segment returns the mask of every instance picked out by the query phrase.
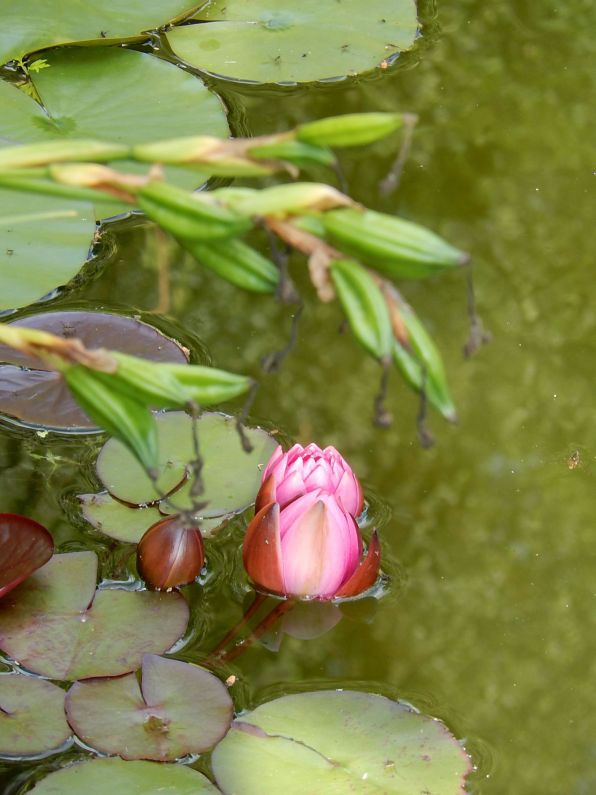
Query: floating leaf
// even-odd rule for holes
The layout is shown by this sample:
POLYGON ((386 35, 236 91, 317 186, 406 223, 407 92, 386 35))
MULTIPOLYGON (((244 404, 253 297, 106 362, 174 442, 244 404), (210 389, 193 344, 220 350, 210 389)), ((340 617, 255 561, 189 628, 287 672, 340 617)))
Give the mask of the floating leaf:
MULTIPOLYGON (((95 220, 92 206, 87 203, 9 191, 0 189, 0 278, 2 285, 0 296, 0 311, 30 304, 42 298, 53 290, 69 282, 79 271, 87 259, 95 230, 95 220)), ((0 103, 3 107, 3 85, 0 80, 0 103)), ((3 120, 8 113, 4 109, 0 122, 0 138, 3 120)), ((17 93, 16 89, 9 87, 13 93, 17 93)))
POLYGON ((234 722, 229 733, 213 752, 213 767, 217 781, 224 793, 238 795, 302 795, 306 792, 371 795, 381 793, 404 795, 419 795, 424 792, 440 795, 464 795, 465 778, 471 767, 469 757, 441 722, 419 713, 407 705, 374 694, 352 691, 321 691, 285 696, 262 705, 234 722))
MULTIPOLYGON (((8 363, 0 366, 0 410, 27 423, 65 430, 98 430, 71 396, 62 376, 58 373, 47 371, 43 362, 0 344, 0 361, 8 363)), ((14 325, 44 330, 65 338, 77 337, 90 349, 105 348, 133 354, 157 362, 187 363, 186 351, 176 342, 153 327, 134 318, 108 313, 73 311, 61 312, 48 312, 29 316, 16 321, 14 325)))
MULTIPOLYGON (((147 530, 167 513, 167 505, 163 505, 164 513, 160 512, 157 507, 132 507, 116 500, 107 492, 95 494, 84 494, 78 496, 81 506, 81 511, 86 521, 99 531, 117 540, 127 543, 137 544, 147 530)), ((209 537, 217 527, 221 526, 222 518, 218 517, 213 519, 203 519, 200 523, 201 532, 204 537, 209 537)))
POLYGON ((50 682, 21 674, 0 675, 0 756, 16 756, 37 755, 59 748, 70 736, 71 732, 64 715, 65 691, 50 682))
POLYGON ((209 750, 222 738, 228 729, 233 715, 233 704, 226 688, 215 676, 198 666, 153 655, 146 655, 143 659, 140 685, 135 673, 119 678, 75 683, 68 692, 66 703, 68 720, 78 736, 88 745, 104 753, 117 754, 126 759, 150 759, 160 761, 171 761, 188 754, 197 754, 209 750))
POLYGON ((261 0, 211 0, 195 17, 205 24, 186 25, 167 32, 167 39, 176 54, 200 70, 234 80, 263 83, 294 83, 336 78, 372 70, 383 61, 412 46, 418 27, 415 3, 411 0, 394 0, 389 4, 384 0, 371 0, 364 6, 357 0, 343 0, 341 4, 311 0, 280 0, 265 2, 261 0))
MULTIPOLYGON (((78 41, 87 41, 96 39, 105 43, 111 40, 136 37, 142 32, 159 27, 191 10, 194 4, 188 0, 130 0, 123 6, 120 0, 104 0, 101 4, 81 5, 80 0, 60 0, 59 13, 54 0, 19 0, 18 4, 8 4, 3 10, 2 26, 0 30, 0 65, 14 58, 20 59, 27 53, 46 47, 78 41)), ((33 66, 40 61, 36 61, 28 67, 34 72, 47 66, 33 66)))
POLYGON ((72 765, 52 773, 36 785, 31 792, 37 795, 111 795, 118 793, 126 795, 214 795, 220 792, 205 776, 186 766, 142 761, 127 762, 116 758, 96 759, 72 765))
MULTIPOLYGON (((247 454, 242 448, 234 418, 215 413, 204 413, 198 421, 197 427, 201 455, 204 461, 202 473, 204 489, 198 500, 209 503, 201 515, 210 518, 240 511, 253 502, 261 481, 261 467, 266 464, 276 446, 276 440, 261 428, 244 429, 254 450, 247 454)), ((183 412, 170 412, 156 416, 160 455, 158 471, 157 489, 162 496, 178 489, 186 479, 188 463, 194 458, 192 419, 183 412)), ((145 472, 121 443, 111 438, 101 450, 97 462, 98 477, 113 496, 122 501, 134 505, 148 504, 156 501, 156 489, 145 472)), ((191 480, 171 499, 173 511, 191 507, 191 480)))
POLYGON ((10 592, 49 560, 53 554, 54 546, 52 537, 48 530, 30 518, 19 515, 7 513, 0 513, 0 597, 10 592))
MULTIPOLYGON (((31 76, 31 80, 43 103, 43 108, 12 85, 0 82, 0 105, 7 108, 0 119, 0 141, 19 143, 44 142, 77 138, 96 139, 114 143, 139 144, 189 134, 205 134, 226 137, 229 133, 222 102, 195 77, 158 58, 129 49, 96 47, 72 47, 47 53, 45 57, 49 67, 31 76)), ((207 175, 191 169, 172 166, 165 169, 168 181, 190 189, 204 182, 207 175)), ((131 161, 119 161, 118 166, 130 173, 148 170, 131 161)), ((126 205, 116 205, 112 211, 99 204, 98 211, 104 216, 127 209, 126 205)))
POLYGON ((0 648, 29 670, 56 680, 70 680, 101 676, 116 676, 138 668, 144 653, 162 653, 179 639, 186 627, 189 611, 184 599, 178 592, 168 593, 134 592, 121 589, 95 589, 97 558, 94 552, 77 552, 57 555, 0 602, 0 648))

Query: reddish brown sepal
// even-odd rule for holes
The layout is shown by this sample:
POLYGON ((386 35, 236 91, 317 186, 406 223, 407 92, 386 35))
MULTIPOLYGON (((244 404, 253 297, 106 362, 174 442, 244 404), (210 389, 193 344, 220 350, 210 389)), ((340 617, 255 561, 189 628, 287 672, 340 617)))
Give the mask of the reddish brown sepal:
POLYGON ((245 570, 258 588, 276 595, 284 595, 282 571, 281 546, 279 523, 280 508, 278 503, 272 502, 260 509, 248 526, 243 545, 243 559, 245 570))
POLYGON ((190 583, 199 575, 204 564, 204 552, 202 536, 198 528, 185 526, 179 516, 173 516, 159 521, 150 527, 143 536, 137 547, 137 568, 140 575, 149 587, 156 589, 168 589, 190 583))
POLYGON ((51 558, 54 550, 54 543, 51 535, 47 529, 28 517, 10 513, 0 513, 0 597, 4 596, 16 587, 43 565, 51 558))
POLYGON ((274 475, 270 474, 262 484, 257 495, 255 503, 255 515, 263 508, 271 503, 276 501, 276 487, 274 475))
POLYGON ((381 552, 377 531, 373 530, 368 548, 367 555, 352 575, 343 585, 334 596, 340 598, 357 596, 370 588, 376 581, 380 570, 381 552))

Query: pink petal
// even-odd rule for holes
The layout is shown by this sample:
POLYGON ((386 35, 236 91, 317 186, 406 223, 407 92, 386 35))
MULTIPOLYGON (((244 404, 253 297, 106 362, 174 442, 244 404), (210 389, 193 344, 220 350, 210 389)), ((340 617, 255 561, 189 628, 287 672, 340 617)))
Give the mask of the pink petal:
POLYGON ((287 594, 305 597, 332 598, 342 583, 352 572, 351 562, 354 558, 354 534, 348 524, 346 516, 333 499, 319 499, 311 508, 289 527, 282 539, 282 565, 284 586, 287 594))
POLYGON ((299 497, 289 504, 284 507, 280 515, 280 535, 282 539, 291 526, 299 520, 317 501, 320 497, 320 491, 313 491, 305 494, 299 497))
POLYGON ((348 511, 352 516, 356 517, 362 512, 363 502, 362 490, 358 481, 352 471, 344 472, 336 490, 336 493, 346 511, 348 511))
POLYGON ((324 463, 318 463, 304 479, 309 491, 313 489, 319 488, 324 492, 328 494, 334 493, 335 488, 329 467, 324 463))
POLYGON ((302 475, 301 471, 297 471, 291 470, 281 482, 278 481, 276 492, 276 498, 282 508, 297 498, 305 494, 307 490, 302 475))
POLYGON ((263 473, 263 482, 273 471, 277 465, 284 456, 283 450, 281 446, 282 445, 278 445, 269 460, 267 464, 263 473))

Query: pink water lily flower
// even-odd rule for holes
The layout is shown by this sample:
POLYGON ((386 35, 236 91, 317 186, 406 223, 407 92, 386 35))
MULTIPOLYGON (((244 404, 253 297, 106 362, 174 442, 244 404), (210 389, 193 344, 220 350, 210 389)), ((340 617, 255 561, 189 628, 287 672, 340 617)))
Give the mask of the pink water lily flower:
POLYGON ((380 547, 377 535, 373 533, 366 557, 362 561, 362 539, 354 518, 344 510, 334 496, 312 492, 298 498, 283 509, 275 502, 269 503, 257 513, 247 529, 243 547, 243 558, 245 569, 257 588, 274 594, 292 597, 326 599, 354 596, 366 590, 374 584, 378 575, 380 563, 380 547))
POLYGON ((257 496, 255 510, 258 511, 270 502, 277 502, 282 509, 299 497, 314 492, 335 496, 345 511, 355 517, 361 513, 363 506, 363 492, 357 477, 340 453, 330 445, 323 450, 312 443, 304 447, 296 443, 286 454, 279 445, 264 470, 262 486, 257 496))

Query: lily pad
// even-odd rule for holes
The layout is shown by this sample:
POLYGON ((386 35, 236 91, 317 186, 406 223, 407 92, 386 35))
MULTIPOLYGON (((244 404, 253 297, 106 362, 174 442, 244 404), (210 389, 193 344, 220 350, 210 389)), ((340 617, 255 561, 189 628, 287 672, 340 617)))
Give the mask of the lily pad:
MULTIPOLYGON (((138 144, 182 136, 205 134, 226 137, 229 132, 222 101, 194 76, 167 62, 148 54, 121 48, 87 47, 73 47, 49 52, 43 56, 48 66, 31 76, 31 81, 41 100, 43 107, 12 85, 0 82, 0 104, 10 109, 0 117, 0 141, 15 143, 45 142, 72 138, 97 139, 120 144, 138 144)), ((203 183, 208 175, 189 168, 168 167, 165 172, 169 182, 191 189, 203 183)), ((131 161, 119 161, 115 166, 130 172, 147 171, 144 167, 131 161)), ((105 217, 131 207, 115 204, 113 209, 105 209, 105 205, 98 205, 98 212, 105 217)))
POLYGON ((106 492, 96 494, 84 494, 78 496, 84 518, 95 528, 106 535, 123 542, 137 544, 149 527, 162 518, 162 516, 156 507, 132 507, 115 500, 106 492))
POLYGON ((465 777, 471 770, 470 758, 441 722, 417 712, 407 705, 374 694, 352 691, 318 691, 282 697, 262 705, 234 722, 229 733, 213 752, 213 767, 219 787, 228 795, 263 795, 319 793, 374 795, 379 793, 413 795, 427 792, 436 795, 465 795, 465 777))
POLYGON ((194 4, 188 0, 129 0, 124 4, 119 0, 104 0, 100 3, 83 4, 78 0, 21 0, 17 3, 9 3, 3 10, 0 32, 0 64, 38 49, 76 41, 93 40, 109 41, 137 36, 141 32, 159 27, 191 10, 194 4))
MULTIPOLYGON (((103 492, 96 494, 84 494, 78 496, 82 513, 87 522, 102 533, 124 543, 138 544, 145 532, 154 524, 164 517, 160 507, 146 507, 130 506, 116 500, 107 492, 103 492)), ((208 537, 213 534, 214 529, 220 526, 222 521, 221 516, 213 519, 205 519, 200 522, 200 529, 204 537, 208 537)))
MULTIPOLYGON (((0 411, 17 418, 28 424, 73 431, 98 430, 73 399, 61 375, 47 370, 42 361, 0 345, 0 362, 8 363, 0 366, 0 411)), ((188 363, 186 351, 176 342, 153 327, 134 318, 108 313, 68 311, 40 313, 15 321, 14 325, 33 328, 50 332, 64 338, 79 337, 88 348, 94 349, 102 347, 136 355, 152 361, 180 363, 188 363)))
POLYGON ((0 602, 0 648, 29 670, 55 680, 71 680, 102 676, 116 676, 137 669, 145 653, 161 653, 171 647, 185 631, 189 614, 188 604, 179 593, 134 592, 122 589, 95 589, 97 570, 97 556, 92 552, 76 552, 57 555, 0 602))
MULTIPOLYGON (((11 309, 30 304, 42 298, 55 289, 69 282, 86 262, 96 227, 93 208, 87 203, 9 191, 0 189, 0 280, 2 284, 0 295, 0 311, 11 309)), ((0 138, 4 118, 10 114, 4 110, 0 118, 0 138)), ((0 106, 4 107, 2 87, 6 85, 0 82, 0 106)), ((11 92, 17 93, 16 89, 9 87, 11 92)))
POLYGON ((127 762, 116 758, 106 758, 82 762, 53 772, 34 787, 32 791, 36 795, 111 795, 118 793, 125 795, 212 795, 220 792, 205 776, 186 766, 142 761, 127 762))
MULTIPOLYGON (((253 502, 260 485, 262 468, 266 464, 277 444, 272 436, 260 428, 246 428, 245 432, 254 449, 248 454, 242 448, 234 418, 216 413, 203 413, 198 421, 197 428, 201 453, 204 463, 202 474, 204 490, 199 499, 209 504, 202 510, 203 517, 210 518, 241 511, 253 502)), ((149 504, 155 501, 156 490, 145 471, 123 444, 112 437, 101 449, 97 462, 97 473, 105 488, 117 499, 133 505, 149 504)), ((191 418, 183 412, 171 412, 156 416, 160 455, 157 488, 162 495, 176 490, 185 479, 189 462, 194 458, 192 424, 191 418)), ((169 500, 174 511, 191 507, 190 482, 169 500)))
POLYGON ((188 63, 201 71, 234 80, 262 83, 295 83, 334 79, 372 70, 386 60, 411 47, 417 34, 418 24, 414 0, 370 0, 365 4, 357 0, 344 0, 340 3, 315 0, 266 0, 211 0, 195 17, 204 24, 187 25, 168 31, 167 38, 174 52, 188 63))
POLYGON ((53 538, 47 529, 30 518, 16 514, 0 513, 0 597, 4 596, 16 587, 43 565, 51 558, 54 548, 53 538))
POLYGON ((210 749, 227 733, 233 714, 233 704, 226 687, 212 674, 198 666, 153 655, 144 655, 140 683, 135 674, 112 679, 75 683, 68 692, 66 703, 68 721, 79 737, 88 745, 103 753, 120 755, 124 759, 149 759, 159 761, 172 761, 188 754, 200 754, 210 749))
POLYGON ((50 682, 21 674, 0 675, 0 756, 25 756, 42 754, 61 747, 72 734, 65 718, 64 711, 65 691, 50 682))

